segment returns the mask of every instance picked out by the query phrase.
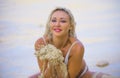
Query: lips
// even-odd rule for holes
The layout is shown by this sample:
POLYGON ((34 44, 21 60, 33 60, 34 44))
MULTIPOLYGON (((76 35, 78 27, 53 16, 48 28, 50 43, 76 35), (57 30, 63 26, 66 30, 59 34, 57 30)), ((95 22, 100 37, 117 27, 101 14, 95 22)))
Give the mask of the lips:
POLYGON ((54 31, 57 32, 61 32, 62 30, 58 28, 55 28, 54 31))

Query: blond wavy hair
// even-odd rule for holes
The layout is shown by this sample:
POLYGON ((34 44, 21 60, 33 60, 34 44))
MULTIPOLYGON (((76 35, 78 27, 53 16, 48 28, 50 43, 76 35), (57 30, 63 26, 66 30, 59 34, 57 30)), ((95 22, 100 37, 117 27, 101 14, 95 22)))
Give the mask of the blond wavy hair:
POLYGON ((72 37, 76 37, 75 31, 75 27, 76 23, 75 22, 74 17, 70 10, 65 8, 59 7, 58 7, 54 9, 51 13, 48 18, 48 20, 46 24, 46 28, 45 31, 44 36, 48 36, 48 38, 52 38, 52 34, 50 30, 50 21, 52 16, 54 12, 58 11, 62 11, 68 14, 68 15, 70 19, 70 27, 71 29, 69 31, 69 36, 72 37))

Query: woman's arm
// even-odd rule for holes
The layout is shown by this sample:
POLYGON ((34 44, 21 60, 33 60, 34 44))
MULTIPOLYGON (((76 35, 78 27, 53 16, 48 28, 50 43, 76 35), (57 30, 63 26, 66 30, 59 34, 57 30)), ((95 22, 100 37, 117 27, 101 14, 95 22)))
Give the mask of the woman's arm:
MULTIPOLYGON (((41 50, 40 49, 42 45, 44 45, 43 39, 42 38, 38 39, 35 43, 34 48, 35 46, 35 51, 41 50)), ((41 70, 43 63, 39 58, 40 57, 37 57, 38 65, 40 70, 41 70)))
MULTIPOLYGON (((41 72, 44 71, 44 74, 43 75, 44 75, 44 78, 54 77, 52 76, 53 74, 52 74, 52 71, 53 71, 52 67, 51 66, 48 66, 48 61, 46 60, 46 61, 43 61, 39 59, 39 57, 37 57, 37 62, 38 62, 38 65, 41 72), (45 66, 45 69, 44 70, 42 69, 43 68, 43 66, 45 66), (44 64, 46 64, 44 65, 44 64)), ((35 46, 35 51, 39 51, 43 45, 45 45, 44 41, 43 40, 42 38, 39 39, 36 41, 34 46, 35 46)))
POLYGON ((82 44, 83 43, 78 42, 80 43, 78 43, 73 47, 71 51, 69 60, 68 64, 68 68, 69 76, 71 78, 76 78, 79 74, 82 69, 82 63, 84 52, 84 48, 82 44))

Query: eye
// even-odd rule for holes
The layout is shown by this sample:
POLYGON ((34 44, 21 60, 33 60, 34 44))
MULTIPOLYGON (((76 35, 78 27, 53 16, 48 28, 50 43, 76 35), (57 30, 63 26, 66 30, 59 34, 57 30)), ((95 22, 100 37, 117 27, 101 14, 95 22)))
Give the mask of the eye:
POLYGON ((66 20, 61 20, 62 23, 66 23, 66 20))
POLYGON ((50 21, 55 22, 57 21, 53 19, 53 20, 50 21))

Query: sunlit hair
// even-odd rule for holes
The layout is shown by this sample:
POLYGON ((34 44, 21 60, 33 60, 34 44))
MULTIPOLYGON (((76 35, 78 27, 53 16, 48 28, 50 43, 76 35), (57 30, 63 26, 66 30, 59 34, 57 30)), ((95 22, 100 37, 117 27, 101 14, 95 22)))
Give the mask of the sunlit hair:
POLYGON ((54 12, 58 11, 62 11, 68 14, 68 15, 70 19, 70 25, 69 36, 74 37, 76 37, 75 30, 75 26, 76 24, 73 16, 70 10, 66 9, 67 8, 58 7, 54 9, 49 16, 48 19, 46 26, 46 30, 45 31, 44 36, 48 36, 48 38, 52 38, 52 34, 50 30, 50 21, 52 16, 54 12))

